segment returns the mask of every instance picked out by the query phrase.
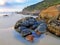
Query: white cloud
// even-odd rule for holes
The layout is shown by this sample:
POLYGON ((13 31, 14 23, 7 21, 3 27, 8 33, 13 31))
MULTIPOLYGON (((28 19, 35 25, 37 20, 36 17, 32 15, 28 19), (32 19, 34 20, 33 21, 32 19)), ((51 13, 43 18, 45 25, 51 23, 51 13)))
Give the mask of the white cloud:
POLYGON ((0 5, 4 5, 6 2, 6 0, 0 0, 0 5))
POLYGON ((23 3, 29 1, 27 0, 0 0, 0 5, 5 5, 7 3, 23 3))
MULTIPOLYGON (((25 4, 26 2, 34 1, 34 0, 0 0, 0 12, 7 12, 7 11, 10 12, 10 11, 22 11, 23 8, 26 7, 27 5, 29 5, 29 4, 26 4, 26 5, 21 5, 20 4, 18 5, 17 3, 24 3, 25 4), (10 5, 8 5, 9 3, 10 5), (7 4, 7 5, 6 5, 7 4), (17 5, 16 4, 17 4, 17 5)), ((33 4, 34 2, 30 4, 33 4)), ((36 0, 35 1, 36 1, 36 0)), ((37 0, 38 1, 38 0, 37 0)), ((39 1, 40 1, 40 0, 39 1)))
POLYGON ((23 3, 29 0, 14 0, 19 3, 23 3))
POLYGON ((28 1, 30 0, 8 0, 10 1, 7 0, 8 3, 24 3, 28 1))
POLYGON ((18 8, 2 8, 1 7, 0 12, 13 12, 18 11, 22 11, 22 9, 18 8))

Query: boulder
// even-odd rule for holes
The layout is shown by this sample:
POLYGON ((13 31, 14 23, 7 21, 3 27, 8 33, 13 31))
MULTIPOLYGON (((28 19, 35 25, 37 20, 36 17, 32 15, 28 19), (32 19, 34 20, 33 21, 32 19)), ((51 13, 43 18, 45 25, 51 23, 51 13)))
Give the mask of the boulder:
POLYGON ((60 13, 60 5, 55 5, 53 6, 46 8, 48 9, 43 9, 40 13, 38 19, 41 20, 39 19, 44 19, 46 22, 47 24, 50 19, 55 19, 60 13))
MULTIPOLYGON (((31 36, 33 37, 31 38, 35 37, 33 33, 35 32, 36 36, 40 36, 42 32, 43 33, 46 32, 47 26, 47 25, 44 20, 41 20, 39 21, 32 17, 28 17, 21 19, 18 21, 16 23, 14 27, 14 28, 17 32, 21 34, 22 37, 26 37, 30 35, 31 36)), ((31 40, 29 39, 28 37, 29 41, 31 40)))
POLYGON ((48 25, 48 30, 58 36, 60 36, 60 15, 55 19, 57 20, 53 19, 55 20, 50 20, 49 24, 48 25))

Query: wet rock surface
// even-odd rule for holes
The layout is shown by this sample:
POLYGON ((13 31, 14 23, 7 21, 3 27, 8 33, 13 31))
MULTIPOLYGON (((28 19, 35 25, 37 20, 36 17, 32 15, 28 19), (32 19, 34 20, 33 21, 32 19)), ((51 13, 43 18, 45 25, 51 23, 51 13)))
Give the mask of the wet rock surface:
POLYGON ((18 21, 17 22, 15 25, 14 29, 22 35, 20 36, 26 37, 30 35, 31 35, 35 38, 37 35, 39 37, 41 34, 42 33, 46 32, 47 26, 47 25, 44 20, 41 20, 39 21, 32 17, 27 17, 25 18, 24 18, 18 21))

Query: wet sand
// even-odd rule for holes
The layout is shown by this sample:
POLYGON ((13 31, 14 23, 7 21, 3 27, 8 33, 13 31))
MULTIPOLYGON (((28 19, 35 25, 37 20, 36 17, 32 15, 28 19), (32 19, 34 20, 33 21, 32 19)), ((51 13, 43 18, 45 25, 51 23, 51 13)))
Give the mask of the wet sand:
POLYGON ((54 35, 49 33, 50 32, 47 33, 48 35, 45 34, 41 35, 41 37, 37 39, 35 39, 35 42, 31 43, 27 41, 23 38, 20 36, 20 34, 15 31, 13 27, 15 25, 16 21, 17 21, 22 18, 27 16, 14 15, 16 16, 10 15, 12 16, 6 17, 0 17, 0 45, 60 45, 60 38, 55 36, 54 35))

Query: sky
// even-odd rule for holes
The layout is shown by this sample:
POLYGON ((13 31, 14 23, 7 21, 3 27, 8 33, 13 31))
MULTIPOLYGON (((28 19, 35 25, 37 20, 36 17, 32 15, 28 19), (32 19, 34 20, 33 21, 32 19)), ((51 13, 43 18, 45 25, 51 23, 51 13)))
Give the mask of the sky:
POLYGON ((26 7, 37 3, 42 1, 44 0, 0 0, 0 12, 9 12, 13 11, 11 12, 17 11, 21 11, 26 7))

